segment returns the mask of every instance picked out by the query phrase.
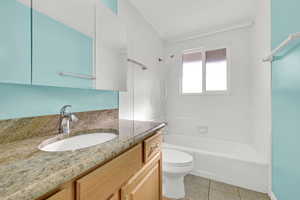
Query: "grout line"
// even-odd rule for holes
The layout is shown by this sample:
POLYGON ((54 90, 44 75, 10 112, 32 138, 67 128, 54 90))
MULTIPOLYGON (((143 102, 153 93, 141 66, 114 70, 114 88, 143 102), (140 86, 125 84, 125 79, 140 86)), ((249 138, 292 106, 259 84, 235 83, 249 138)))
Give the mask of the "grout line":
POLYGON ((240 188, 239 187, 237 188, 238 190, 239 199, 242 200, 242 198, 240 192, 240 188))
POLYGON ((210 194, 211 184, 211 180, 209 178, 209 182, 208 193, 208 200, 210 200, 210 194))

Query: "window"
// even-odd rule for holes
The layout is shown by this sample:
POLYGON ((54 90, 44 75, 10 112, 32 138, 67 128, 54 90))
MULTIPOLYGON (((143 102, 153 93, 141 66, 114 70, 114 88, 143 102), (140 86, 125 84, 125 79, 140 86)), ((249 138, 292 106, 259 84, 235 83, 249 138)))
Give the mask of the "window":
POLYGON ((202 91, 202 65, 202 52, 197 52, 195 53, 188 53, 183 55, 183 65, 182 84, 182 89, 183 93, 201 93, 202 91))
POLYGON ((181 90, 182 94, 191 94, 212 93, 216 92, 216 93, 228 91, 228 67, 227 48, 212 50, 204 51, 201 50, 187 51, 184 52, 182 58, 182 75, 181 90))

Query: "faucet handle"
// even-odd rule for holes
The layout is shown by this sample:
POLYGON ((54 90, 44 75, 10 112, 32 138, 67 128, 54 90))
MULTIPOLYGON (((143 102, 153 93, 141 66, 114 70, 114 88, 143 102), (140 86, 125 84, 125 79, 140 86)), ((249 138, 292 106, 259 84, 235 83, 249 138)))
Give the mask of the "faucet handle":
POLYGON ((70 119, 72 122, 77 122, 79 120, 77 116, 75 114, 71 114, 70 119))
POLYGON ((60 111, 61 115, 64 115, 66 112, 67 108, 71 108, 73 106, 69 105, 66 105, 62 107, 60 111))

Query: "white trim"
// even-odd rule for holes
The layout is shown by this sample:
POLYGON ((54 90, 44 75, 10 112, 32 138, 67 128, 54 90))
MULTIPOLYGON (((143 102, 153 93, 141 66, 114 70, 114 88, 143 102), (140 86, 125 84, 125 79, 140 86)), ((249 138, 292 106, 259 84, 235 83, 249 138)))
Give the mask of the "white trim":
POLYGON ((196 48, 184 50, 181 52, 180 59, 180 65, 181 71, 180 69, 179 86, 179 95, 182 96, 200 96, 219 95, 230 95, 231 91, 231 56, 230 45, 225 45, 227 46, 221 46, 205 48, 196 48), (217 50, 219 49, 226 49, 227 65, 227 90, 223 91, 206 91, 206 65, 205 67, 206 59, 206 52, 208 51, 217 50), (183 93, 182 90, 182 83, 183 69, 183 65, 182 54, 186 53, 190 53, 199 52, 201 51, 202 55, 202 92, 200 93, 183 93))
POLYGON ((277 199, 276 195, 271 191, 272 192, 268 192, 270 193, 268 194, 271 199, 272 200, 280 200, 278 199, 277 199))
MULTIPOLYGON (((270 127, 269 131, 270 131, 269 135, 270 139, 269 148, 269 192, 272 192, 272 183, 273 179, 272 175, 273 167, 273 158, 272 160, 273 152, 273 132, 272 123, 273 125, 272 116, 272 89, 269 90, 270 100, 269 104, 270 116, 270 127)), ((270 81, 270 85, 272 88, 272 75, 270 81)))
POLYGON ((177 37, 166 39, 166 41, 168 44, 172 44, 179 43, 200 38, 207 37, 218 34, 232 31, 236 30, 243 29, 251 27, 255 24, 254 21, 249 21, 249 22, 233 25, 229 27, 213 31, 204 33, 202 32, 196 32, 177 37))

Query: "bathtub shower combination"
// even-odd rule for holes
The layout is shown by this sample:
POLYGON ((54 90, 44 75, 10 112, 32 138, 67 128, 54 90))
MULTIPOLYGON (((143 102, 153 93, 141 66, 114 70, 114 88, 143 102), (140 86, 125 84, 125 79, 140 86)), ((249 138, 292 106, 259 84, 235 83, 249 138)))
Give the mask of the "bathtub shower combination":
POLYGON ((194 166, 191 173, 195 175, 238 186, 249 189, 262 192, 268 192, 268 166, 267 161, 263 159, 255 149, 249 145, 227 141, 189 136, 174 134, 169 134, 164 136, 164 148, 175 149, 188 153, 194 157, 194 166))

